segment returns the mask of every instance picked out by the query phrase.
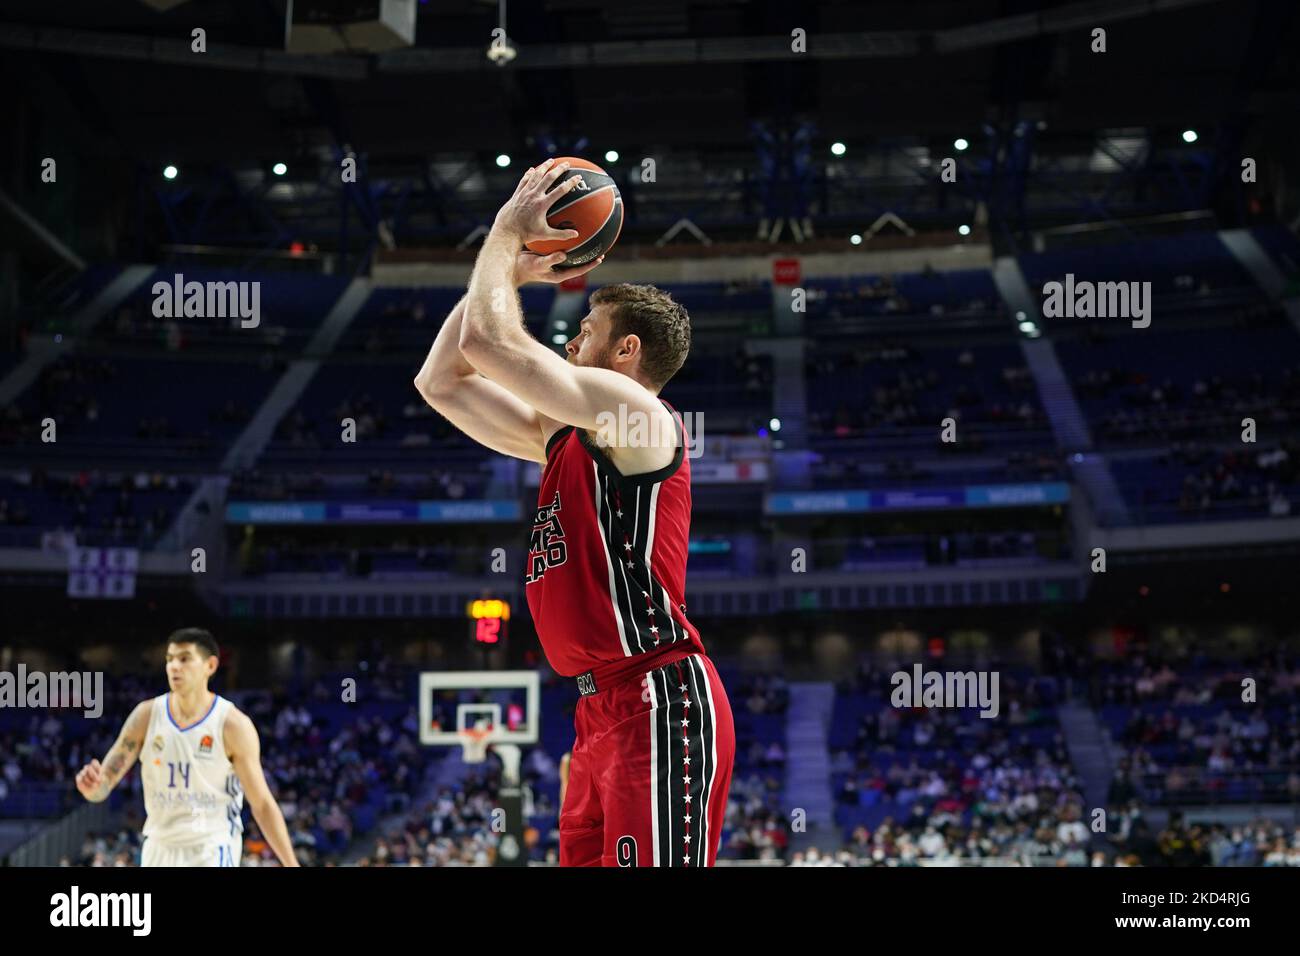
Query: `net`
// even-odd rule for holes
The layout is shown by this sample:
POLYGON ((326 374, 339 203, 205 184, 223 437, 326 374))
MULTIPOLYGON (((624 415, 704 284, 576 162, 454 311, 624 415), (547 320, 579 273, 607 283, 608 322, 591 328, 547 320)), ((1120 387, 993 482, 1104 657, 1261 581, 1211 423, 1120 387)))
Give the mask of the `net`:
POLYGON ((485 761, 491 729, 467 728, 459 732, 463 751, 463 762, 468 763, 481 763, 485 761))

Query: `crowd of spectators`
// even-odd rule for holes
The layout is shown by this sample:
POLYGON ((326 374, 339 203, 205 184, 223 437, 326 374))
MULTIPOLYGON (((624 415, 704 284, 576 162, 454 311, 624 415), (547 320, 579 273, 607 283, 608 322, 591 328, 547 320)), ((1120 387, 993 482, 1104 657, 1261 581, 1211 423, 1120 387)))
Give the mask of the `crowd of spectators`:
POLYGON ((1083 400, 1118 397, 1121 406, 1104 411, 1096 425, 1098 435, 1108 441, 1119 443, 1149 442, 1160 443, 1232 438, 1239 435, 1243 418, 1253 418, 1261 428, 1283 429, 1300 420, 1300 365, 1284 368, 1276 378, 1255 370, 1234 376, 1218 374, 1197 375, 1189 382, 1178 382, 1167 374, 1157 380, 1144 370, 1127 367, 1091 368, 1073 379, 1074 392, 1083 400))
POLYGON ((71 532, 77 540, 95 544, 115 544, 148 547, 164 532, 174 518, 176 503, 194 488, 193 479, 187 476, 157 472, 114 473, 86 470, 70 473, 51 473, 39 468, 6 472, 0 479, 0 526, 37 526, 53 532, 71 532), (42 508, 35 516, 17 493, 48 502, 48 512, 42 508), (112 498, 112 505, 91 511, 96 499, 112 498), (6 487, 16 498, 11 504, 6 487))
POLYGON ((1274 801, 1300 801, 1300 667, 1284 656, 1228 665, 1184 664, 1177 666, 1136 655, 1121 665, 1109 667, 1094 681, 1094 694, 1111 713, 1118 704, 1131 709, 1121 725, 1112 725, 1112 738, 1116 748, 1117 772, 1110 791, 1110 802, 1120 804, 1137 798, 1152 803, 1274 801), (1243 681, 1254 681, 1256 698, 1244 700, 1243 681))
MULTIPOLYGON (((891 273, 844 282, 832 287, 811 283, 806 293, 807 311, 814 316, 823 316, 832 321, 864 315, 892 314, 905 315, 921 311, 898 287, 896 278, 891 273)), ((941 316, 950 311, 958 313, 985 313, 995 308, 995 302, 985 296, 973 295, 962 301, 953 301, 954 296, 940 296, 950 301, 933 301, 923 310, 932 316, 941 316)), ((936 284, 944 282, 942 274, 927 264, 923 272, 924 276, 936 284)))
POLYGON ((719 848, 719 858, 748 861, 786 861, 790 842, 791 824, 788 812, 783 806, 788 756, 784 731, 784 718, 790 706, 789 688, 783 675, 777 670, 759 670, 738 673, 727 678, 728 693, 736 719, 737 746, 736 759, 724 822, 724 837, 719 848))
POLYGON ((365 328, 361 346, 362 350, 373 355, 388 353, 409 345, 418 337, 426 337, 431 343, 436 331, 423 325, 429 313, 425 303, 418 295, 412 294, 404 298, 389 300, 382 311, 372 319, 372 324, 365 328))
POLYGON ((101 322, 95 329, 95 336, 103 342, 134 347, 158 347, 170 353, 216 345, 227 348, 232 346, 262 349, 275 349, 284 346, 291 333, 291 329, 271 315, 266 302, 259 302, 259 323, 251 329, 243 326, 244 318, 238 314, 201 316, 159 317, 153 314, 153 298, 124 303, 112 318, 101 322))
MULTIPOLYGON (((1269 797, 1293 803, 1300 799, 1300 666, 1283 654, 1233 663, 1163 660, 1136 651, 1115 662, 1068 661, 1066 671, 1089 686, 1095 707, 1131 709, 1115 740, 1122 758, 1107 797, 1108 823, 1095 834, 1053 709, 1061 684, 1054 678, 1002 669, 1001 719, 985 722, 959 710, 881 707, 862 712, 851 747, 832 752, 831 770, 840 805, 881 807, 883 814, 851 826, 835 850, 791 849, 796 842, 785 798, 787 754, 782 740, 742 730, 720 855, 724 859, 800 865, 892 866, 959 865, 968 862, 1047 865, 1300 865, 1300 828, 1286 828, 1262 818, 1238 825, 1187 821, 1175 810, 1164 827, 1148 824, 1149 779, 1156 775, 1176 803, 1211 802, 1178 779, 1251 769, 1279 772, 1286 791, 1269 797), (1271 709, 1242 706, 1242 677, 1251 676, 1271 709), (1151 751, 1176 748, 1164 767, 1152 761, 1151 751)), ((437 756, 418 746, 418 722, 413 706, 365 709, 341 721, 320 716, 337 693, 323 677, 290 694, 261 691, 239 694, 239 702, 262 730, 264 768, 300 856, 309 863, 357 861, 362 865, 491 865, 501 847, 493 823, 501 772, 494 756, 456 785, 436 784, 437 756), (382 818, 388 821, 381 834, 369 829, 382 818)), ((75 806, 71 777, 91 757, 102 757, 129 707, 152 694, 154 682, 127 675, 110 682, 103 719, 84 738, 70 738, 61 719, 44 712, 0 732, 0 786, 11 793, 29 785, 62 786, 75 806)), ((536 746, 525 753, 524 851, 535 862, 557 862, 555 759, 536 746)), ((92 834, 71 863, 101 866, 136 865, 141 802, 138 772, 119 787, 127 822, 110 832, 92 834)), ((790 693, 781 675, 761 672, 737 675, 729 683, 739 725, 785 716, 790 693)), ((386 706, 409 700, 409 674, 383 659, 365 675, 369 699, 386 706)), ((840 688, 887 698, 891 670, 868 660, 840 688)), ((251 818, 245 834, 245 865, 274 864, 274 857, 251 818)))
MULTIPOLYGON (((457 787, 440 786, 433 798, 412 807, 385 835, 375 839, 373 850, 357 861, 361 866, 493 866, 501 843, 501 833, 494 828, 494 813, 500 805, 498 795, 501 784, 500 765, 491 757, 480 770, 466 774, 457 787)), ((558 862, 558 832, 552 822, 544 833, 536 824, 537 819, 555 821, 559 812, 546 789, 530 786, 537 781, 537 759, 550 763, 551 784, 558 780, 554 763, 539 747, 529 748, 521 771, 524 781, 522 810, 525 822, 522 851, 535 862, 558 862)))
POLYGON ((297 451, 317 451, 344 445, 344 419, 350 419, 354 424, 347 437, 353 442, 382 441, 395 442, 401 448, 422 448, 451 443, 470 447, 457 429, 417 395, 412 386, 409 399, 394 401, 379 397, 364 389, 345 396, 329 408, 309 408, 300 403, 285 414, 278 423, 273 436, 274 441, 285 449, 297 451))
POLYGON ((1108 828, 1099 848, 1094 850, 1091 862, 1093 866, 1246 867, 1300 867, 1300 826, 1286 826, 1274 819, 1259 817, 1240 823, 1226 823, 1189 820, 1184 811, 1172 810, 1164 826, 1152 824, 1139 801, 1112 805, 1108 812, 1108 828))
POLYGON ((100 407, 97 396, 122 385, 117 365, 108 358, 85 355, 63 355, 43 369, 20 403, 9 403, 0 415, 0 444, 26 443, 39 440, 43 418, 53 418, 61 429, 75 433, 81 425, 93 426, 99 419, 100 407), (42 415, 24 414, 24 404, 41 409, 42 415))
POLYGON ((887 812, 874 828, 859 822, 844 845, 828 856, 800 860, 801 865, 906 865, 957 863, 964 859, 1021 861, 1086 861, 1089 834, 1083 819, 1083 793, 1053 711, 1058 688, 1054 681, 1000 670, 1000 719, 988 722, 960 710, 896 708, 888 704, 892 671, 865 660, 852 677, 841 684, 841 692, 865 693, 882 704, 861 714, 853 747, 832 753, 832 777, 840 781, 836 799, 843 807, 880 807, 887 812))
POLYGON ((1225 505, 1241 507, 1278 517, 1290 516, 1292 504, 1285 489, 1300 484, 1300 444, 1293 440, 1284 441, 1255 450, 1216 451, 1197 443, 1176 443, 1169 453, 1159 460, 1186 466, 1188 470, 1183 479, 1176 506, 1180 513, 1204 513, 1225 505))
POLYGON ((955 369, 942 370, 927 360, 926 353, 898 342, 887 341, 816 355, 805 366, 809 381, 862 382, 871 370, 884 367, 889 370, 861 392, 860 401, 845 397, 834 401, 833 407, 809 408, 809 422, 812 433, 847 438, 881 427, 937 429, 942 419, 950 417, 960 424, 1010 425, 1027 429, 1047 428, 1049 423, 1038 399, 1036 383, 1029 369, 1021 364, 1002 366, 995 396, 980 379, 975 352, 965 348, 955 356, 955 369))

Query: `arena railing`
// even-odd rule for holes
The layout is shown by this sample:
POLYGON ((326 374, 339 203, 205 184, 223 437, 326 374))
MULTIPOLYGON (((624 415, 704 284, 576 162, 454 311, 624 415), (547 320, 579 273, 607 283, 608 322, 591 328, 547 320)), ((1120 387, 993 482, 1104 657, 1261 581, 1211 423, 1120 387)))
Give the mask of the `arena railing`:
POLYGON ((87 834, 94 831, 108 830, 113 814, 108 801, 98 803, 85 803, 66 816, 42 830, 6 856, 5 866, 58 866, 63 858, 75 861, 87 834))
POLYGON ((1136 775, 1137 786, 1149 802, 1158 805, 1280 803, 1294 803, 1300 800, 1300 793, 1294 792, 1288 787, 1288 780, 1293 777, 1300 778, 1300 765, 1289 764, 1275 767, 1214 770, 1201 766, 1174 766, 1163 768, 1157 772, 1136 775), (1171 789, 1168 784, 1170 774, 1179 773, 1187 783, 1171 789), (1234 785, 1248 783, 1252 785, 1248 793, 1233 793, 1234 785))

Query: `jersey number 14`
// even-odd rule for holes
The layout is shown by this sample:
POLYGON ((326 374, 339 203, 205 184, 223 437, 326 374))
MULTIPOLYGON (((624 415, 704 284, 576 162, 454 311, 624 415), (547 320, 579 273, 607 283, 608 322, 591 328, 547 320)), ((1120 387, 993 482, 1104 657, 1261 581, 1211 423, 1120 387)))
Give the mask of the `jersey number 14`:
POLYGON ((178 774, 183 781, 183 787, 189 789, 190 762, 178 763, 168 762, 169 774, 169 788, 175 788, 178 774))

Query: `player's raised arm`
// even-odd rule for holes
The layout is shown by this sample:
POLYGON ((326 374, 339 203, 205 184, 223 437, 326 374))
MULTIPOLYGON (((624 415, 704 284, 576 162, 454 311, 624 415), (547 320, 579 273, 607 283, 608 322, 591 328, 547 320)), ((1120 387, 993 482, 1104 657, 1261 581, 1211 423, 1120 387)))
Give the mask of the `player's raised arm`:
MULTIPOLYGON (((414 383, 424 400, 467 436, 494 451, 531 461, 545 461, 546 421, 531 407, 498 384, 481 375, 462 355, 459 345, 467 297, 463 297, 447 317, 414 383)), ((519 253, 511 277, 511 295, 516 287, 533 281, 552 283, 587 272, 599 265, 599 259, 586 266, 560 273, 552 272, 551 266, 564 260, 565 253, 547 256, 519 253)))
POLYGON ((242 787, 251 812, 261 831, 284 867, 299 867, 282 813, 266 782, 260 761, 260 741, 257 731, 249 717, 233 707, 223 729, 229 757, 242 787))
POLYGON ((415 386, 427 403, 467 436, 494 451, 527 460, 541 461, 545 460, 544 439, 537 413, 496 384, 482 377, 461 355, 459 344, 465 301, 463 297, 445 320, 423 365, 415 379, 415 386))
POLYGON ((102 762, 93 759, 76 774, 75 782, 78 790, 88 801, 98 803, 106 799, 117 784, 122 779, 139 756, 149 724, 152 701, 145 701, 136 706, 125 722, 116 741, 102 762))
POLYGON ((518 249, 527 241, 570 238, 546 224, 546 209, 578 179, 572 177, 548 193, 549 186, 564 172, 567 164, 549 162, 525 174, 512 198, 501 208, 480 253, 471 279, 459 347, 466 361, 527 405, 555 421, 594 430, 609 422, 605 417, 637 412, 651 419, 663 419, 670 433, 673 426, 666 410, 653 393, 627 375, 609 369, 572 365, 535 339, 522 327, 522 314, 512 281, 518 249))

